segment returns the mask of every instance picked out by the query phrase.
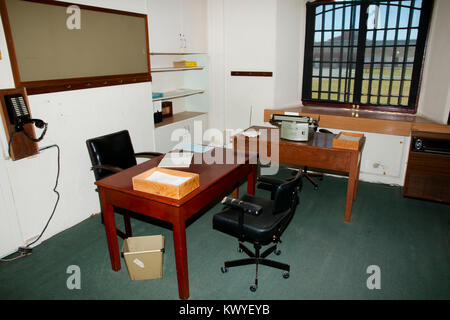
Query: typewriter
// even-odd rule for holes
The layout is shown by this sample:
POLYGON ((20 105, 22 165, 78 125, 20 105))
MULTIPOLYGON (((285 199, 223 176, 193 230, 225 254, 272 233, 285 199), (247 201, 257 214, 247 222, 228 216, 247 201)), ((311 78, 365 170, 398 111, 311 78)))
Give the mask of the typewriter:
POLYGON ((319 120, 315 120, 314 118, 305 116, 291 115, 272 114, 270 119, 270 123, 279 127, 280 127, 281 131, 280 135, 282 139, 293 141, 308 141, 314 134, 317 130, 319 120))

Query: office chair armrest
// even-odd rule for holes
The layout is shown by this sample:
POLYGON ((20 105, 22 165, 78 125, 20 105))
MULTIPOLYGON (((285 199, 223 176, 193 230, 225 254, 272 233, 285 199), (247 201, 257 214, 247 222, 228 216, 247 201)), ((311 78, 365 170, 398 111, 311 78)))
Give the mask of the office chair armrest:
POLYGON ((150 158, 157 157, 163 155, 163 153, 155 152, 139 152, 134 154, 136 158, 137 157, 150 158))
POLYGON ((247 212, 254 215, 259 215, 262 211, 263 210, 262 206, 248 202, 237 199, 235 199, 230 197, 226 197, 222 199, 222 204, 242 211, 247 212))
POLYGON ((286 180, 276 178, 269 176, 261 176, 257 178, 257 182, 259 182, 263 184, 269 184, 273 186, 274 187, 276 187, 286 182, 286 180))
POLYGON ((101 169, 110 171, 116 173, 122 171, 123 169, 118 167, 107 165, 95 165, 93 166, 92 166, 91 170, 96 170, 101 169))

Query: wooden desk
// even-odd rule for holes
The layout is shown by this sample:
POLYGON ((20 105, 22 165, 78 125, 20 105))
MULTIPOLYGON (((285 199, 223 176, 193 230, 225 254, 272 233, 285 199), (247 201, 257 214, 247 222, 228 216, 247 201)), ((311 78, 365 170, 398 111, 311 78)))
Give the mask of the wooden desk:
POLYGON ((316 132, 313 139, 307 142, 294 142, 285 140, 271 141, 271 130, 280 130, 267 127, 254 126, 250 128, 257 130, 262 129, 266 129, 268 133, 266 141, 259 138, 248 138, 241 134, 234 136, 234 142, 235 150, 244 146, 247 151, 250 143, 258 143, 258 153, 260 143, 267 143, 268 156, 270 157, 271 143, 278 143, 279 151, 279 161, 280 163, 311 167, 340 172, 347 173, 349 177, 348 182, 345 215, 344 222, 350 222, 351 213, 353 201, 356 200, 357 189, 361 162, 361 156, 365 142, 365 137, 364 137, 359 150, 336 149, 332 147, 332 141, 335 135, 331 134, 316 132), (251 142, 250 139, 258 139, 258 141, 251 142), (245 139, 245 141, 238 142, 239 139, 245 139))
MULTIPOLYGON (((225 192, 234 187, 243 179, 248 177, 248 194, 254 194, 256 177, 256 155, 245 154, 243 158, 246 163, 238 164, 235 160, 233 164, 194 164, 194 160, 188 169, 176 169, 199 174, 200 186, 195 190, 180 200, 163 197, 133 190, 132 183, 132 177, 157 166, 163 157, 161 156, 108 177, 94 183, 98 186, 112 269, 117 272, 121 268, 120 255, 117 237, 113 206, 126 209, 171 223, 173 227, 173 235, 179 294, 180 299, 187 299, 189 295, 188 265, 187 258, 185 223, 187 219, 194 215, 225 192)), ((213 155, 220 150, 216 148, 208 153, 213 155)), ((234 160, 238 159, 237 154, 243 151, 234 151, 234 160)), ((222 163, 225 163, 226 157, 224 150, 222 163)))

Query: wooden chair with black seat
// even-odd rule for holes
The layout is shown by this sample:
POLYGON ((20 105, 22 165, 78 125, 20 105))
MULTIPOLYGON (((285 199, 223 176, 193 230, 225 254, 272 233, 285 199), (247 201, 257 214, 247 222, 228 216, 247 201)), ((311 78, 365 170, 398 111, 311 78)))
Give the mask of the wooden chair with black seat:
POLYGON ((294 214, 299 201, 298 195, 302 185, 302 172, 299 171, 294 179, 287 180, 283 180, 267 176, 259 176, 258 181, 262 184, 272 186, 271 200, 246 194, 239 199, 225 197, 222 202, 226 206, 222 211, 214 215, 213 220, 213 228, 237 238, 239 242, 238 248, 239 252, 244 252, 250 257, 242 259, 230 261, 225 261, 224 266, 220 269, 223 273, 227 272, 228 268, 252 264, 256 264, 256 271, 255 282, 250 286, 250 290, 254 292, 258 286, 258 265, 260 264, 284 270, 283 277, 289 278, 290 265, 265 258, 273 252, 278 256, 281 252, 276 245, 281 242, 280 237, 290 222, 294 214), (253 252, 243 244, 245 241, 253 243, 255 251, 253 252), (260 254, 261 246, 275 243, 270 247, 260 254))
MULTIPOLYGON (((136 157, 154 158, 163 154, 162 153, 154 152, 145 152, 135 153, 133 147, 131 139, 128 130, 123 130, 121 131, 94 138, 86 140, 86 143, 91 161, 92 165, 91 171, 92 169, 94 172, 96 182, 97 181, 118 172, 136 165, 137 163, 136 157)), ((132 236, 132 233, 130 217, 130 211, 119 208, 115 208, 115 212, 122 214, 124 218, 125 233, 117 229, 117 234, 124 239, 132 236)), ((103 215, 102 217, 102 224, 103 222, 103 215)))

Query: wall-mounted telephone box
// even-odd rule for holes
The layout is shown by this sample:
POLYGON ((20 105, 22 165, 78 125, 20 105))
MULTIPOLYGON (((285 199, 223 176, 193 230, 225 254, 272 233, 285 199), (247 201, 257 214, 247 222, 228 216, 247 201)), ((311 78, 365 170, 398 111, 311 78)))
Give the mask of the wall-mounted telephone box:
POLYGON ((31 123, 31 115, 29 109, 29 104, 25 87, 14 89, 0 90, 0 99, 1 107, 0 112, 8 144, 6 152, 9 150, 9 154, 12 160, 17 160, 31 156, 39 153, 38 144, 27 137, 37 138, 36 136, 33 123, 31 123))

